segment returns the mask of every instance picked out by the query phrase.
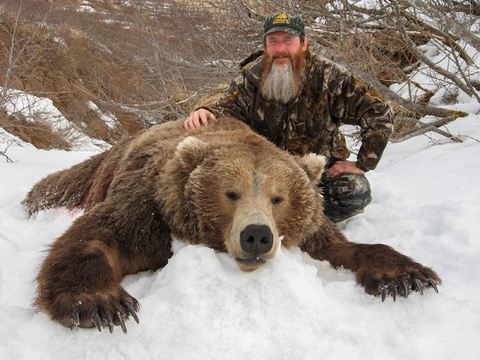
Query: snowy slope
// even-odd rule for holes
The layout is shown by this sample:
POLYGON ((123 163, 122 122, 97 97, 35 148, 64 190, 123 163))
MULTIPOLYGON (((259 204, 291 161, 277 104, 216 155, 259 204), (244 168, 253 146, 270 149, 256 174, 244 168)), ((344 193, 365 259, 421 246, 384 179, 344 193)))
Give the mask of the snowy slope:
MULTIPOLYGON (((101 140, 91 138, 86 135, 74 124, 66 119, 63 115, 53 104, 52 100, 44 97, 40 98, 17 90, 12 89, 7 91, 6 99, 3 105, 7 114, 20 116, 33 124, 37 121, 46 125, 56 134, 61 135, 61 137, 66 143, 70 144, 71 150, 85 150, 94 151, 98 149, 105 149, 109 147, 109 144, 101 140)), ((96 112, 109 127, 112 127, 113 120, 109 118, 107 114, 103 114, 99 108, 94 104, 90 103, 90 108, 96 112)), ((0 128, 0 143, 5 142, 9 143, 14 142, 18 143, 18 140, 13 136, 0 128)), ((0 87, 0 91, 2 91, 3 87, 0 87)))
POLYGON ((117 327, 113 333, 82 329, 76 331, 51 323, 45 315, 35 313, 30 304, 35 291, 33 281, 47 245, 62 233, 79 214, 71 214, 62 209, 42 212, 30 219, 19 203, 33 184, 48 173, 70 166, 90 156, 92 152, 41 151, 31 147, 11 146, 6 153, 16 162, 8 163, 0 156, 0 324, 0 359, 322 359, 476 359, 480 353, 480 240, 480 186, 480 116, 472 115, 447 126, 454 135, 468 135, 461 144, 442 141, 438 146, 426 137, 418 137, 402 143, 389 145, 377 170, 368 174, 374 193, 374 200, 364 213, 339 225, 351 241, 370 243, 383 242, 435 269, 444 281, 439 294, 427 290, 424 296, 413 294, 407 299, 382 301, 364 293, 351 272, 332 269, 327 263, 314 261, 297 250, 282 250, 275 259, 259 270, 248 274, 241 272, 231 258, 201 246, 175 246, 175 255, 163 270, 138 274, 125 279, 124 286, 142 305, 139 325, 129 320, 127 336, 117 327))

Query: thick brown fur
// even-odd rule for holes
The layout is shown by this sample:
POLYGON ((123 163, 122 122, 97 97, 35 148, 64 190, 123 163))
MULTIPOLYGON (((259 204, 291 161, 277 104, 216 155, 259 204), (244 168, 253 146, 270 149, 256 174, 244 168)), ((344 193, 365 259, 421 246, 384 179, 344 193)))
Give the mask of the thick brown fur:
POLYGON ((97 323, 123 325, 123 319, 139 310, 139 303, 121 287, 120 282, 125 275, 145 270, 154 270, 165 266, 171 255, 171 237, 193 244, 201 243, 221 252, 228 252, 243 271, 253 271, 274 256, 280 243, 286 247, 299 246, 317 260, 327 260, 335 267, 343 267, 356 272, 358 281, 369 294, 379 295, 385 287, 391 293, 408 295, 409 290, 422 290, 441 281, 435 273, 385 245, 364 245, 349 242, 322 212, 322 200, 317 184, 325 163, 324 158, 313 154, 302 157, 289 155, 249 129, 245 124, 233 119, 223 118, 206 127, 185 132, 182 121, 171 122, 156 126, 116 145, 111 149, 69 169, 52 174, 35 185, 23 202, 30 214, 52 207, 85 207, 85 213, 59 238, 52 244, 37 277, 36 308, 45 312, 54 320, 68 326, 100 327, 97 323))

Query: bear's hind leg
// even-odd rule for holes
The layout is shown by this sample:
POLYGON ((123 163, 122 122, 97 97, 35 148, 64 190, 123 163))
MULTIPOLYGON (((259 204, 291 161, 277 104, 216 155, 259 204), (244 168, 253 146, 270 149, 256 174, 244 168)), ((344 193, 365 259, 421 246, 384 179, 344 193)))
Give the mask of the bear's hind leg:
POLYGON ((27 210, 30 215, 42 210, 53 208, 64 207, 70 210, 81 207, 93 184, 94 176, 108 152, 105 152, 94 156, 72 167, 49 175, 34 185, 22 202, 22 204, 27 210))
MULTIPOLYGON (((100 332, 102 325, 107 325, 112 333, 114 325, 120 325, 125 333, 126 331, 125 321, 131 314, 138 323, 136 312, 140 309, 136 299, 131 296, 121 287, 120 282, 124 274, 119 257, 105 242, 96 240, 87 241, 75 236, 75 224, 52 245, 37 277, 38 288, 34 304, 39 310, 47 313, 53 320, 73 329, 77 327, 96 327, 100 332)), ((108 237, 107 231, 97 231, 97 235, 103 238, 108 237)))

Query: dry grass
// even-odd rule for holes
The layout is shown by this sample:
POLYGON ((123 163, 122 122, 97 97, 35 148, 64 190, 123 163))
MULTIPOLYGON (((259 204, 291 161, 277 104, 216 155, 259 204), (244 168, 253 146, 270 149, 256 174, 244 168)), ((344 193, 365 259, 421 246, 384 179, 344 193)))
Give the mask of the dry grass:
POLYGON ((10 133, 16 136, 25 142, 30 143, 39 149, 55 149, 70 150, 70 144, 59 134, 53 131, 49 126, 42 122, 28 121, 22 118, 12 117, 2 119, 8 124, 2 127, 10 133))

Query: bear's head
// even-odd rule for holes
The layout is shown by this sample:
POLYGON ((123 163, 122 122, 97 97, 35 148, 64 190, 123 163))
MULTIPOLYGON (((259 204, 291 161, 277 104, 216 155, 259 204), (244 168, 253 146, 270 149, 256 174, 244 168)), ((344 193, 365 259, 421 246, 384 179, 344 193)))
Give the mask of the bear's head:
POLYGON ((192 243, 201 243, 218 251, 226 251, 235 260, 243 271, 253 271, 275 256, 278 247, 282 244, 287 247, 299 245, 309 236, 314 233, 323 220, 322 199, 317 185, 325 164, 324 157, 312 154, 303 157, 293 156, 279 149, 262 137, 252 133, 239 132, 233 135, 229 132, 223 136, 218 134, 211 138, 188 137, 177 146, 175 156, 167 165, 162 177, 161 193, 157 193, 157 199, 161 198, 163 211, 174 237, 192 243))

